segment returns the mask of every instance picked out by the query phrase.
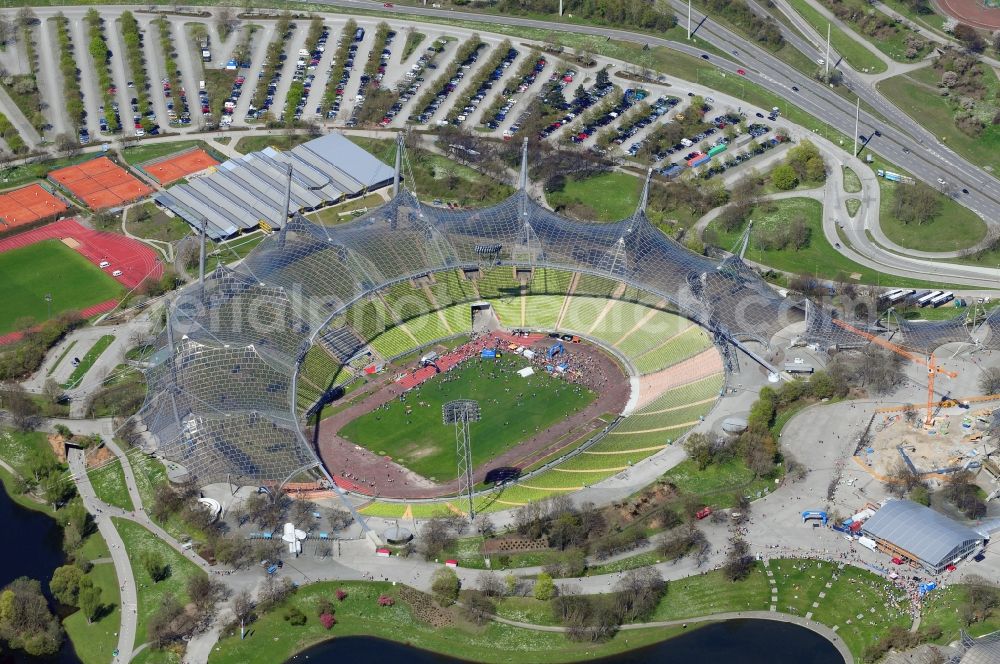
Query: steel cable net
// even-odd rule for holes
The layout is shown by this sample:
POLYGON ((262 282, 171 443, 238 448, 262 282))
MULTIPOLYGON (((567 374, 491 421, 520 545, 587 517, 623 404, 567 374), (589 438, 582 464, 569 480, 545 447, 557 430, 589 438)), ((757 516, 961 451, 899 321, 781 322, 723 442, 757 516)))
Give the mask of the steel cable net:
MULTIPOLYGON (((815 344, 824 350, 828 350, 832 348, 849 349, 863 347, 870 342, 867 338, 834 322, 838 320, 842 320, 836 311, 830 311, 807 300, 805 306, 805 317, 806 327, 801 337, 802 341, 809 344, 815 344)), ((871 324, 867 321, 856 320, 844 322, 854 328, 870 334, 877 335, 887 331, 880 326, 871 324)))
POLYGON ((976 329, 976 337, 979 341, 982 347, 989 350, 1000 349, 1000 308, 994 309, 976 329))
POLYGON ((314 341, 329 349, 339 362, 345 362, 369 339, 343 315, 349 305, 383 288, 437 271, 462 268, 478 269, 493 265, 554 268, 606 277, 669 301, 682 313, 709 329, 716 338, 737 343, 750 340, 767 346, 773 334, 802 316, 798 305, 772 291, 739 257, 718 262, 687 250, 655 228, 641 211, 617 223, 586 223, 565 219, 535 202, 522 189, 496 206, 473 210, 447 210, 423 205, 403 188, 391 201, 351 222, 331 227, 316 225, 297 215, 278 233, 268 236, 234 269, 223 267, 206 276, 204 285, 187 288, 173 304, 147 379, 150 387, 141 416, 164 456, 181 464, 200 483, 239 477, 255 482, 282 482, 320 463, 296 415, 296 371, 314 341))
POLYGON ((972 342, 972 338, 967 327, 966 311, 949 320, 931 321, 911 321, 896 317, 899 333, 895 339, 896 343, 909 349, 925 353, 930 353, 945 343, 954 342, 972 342))

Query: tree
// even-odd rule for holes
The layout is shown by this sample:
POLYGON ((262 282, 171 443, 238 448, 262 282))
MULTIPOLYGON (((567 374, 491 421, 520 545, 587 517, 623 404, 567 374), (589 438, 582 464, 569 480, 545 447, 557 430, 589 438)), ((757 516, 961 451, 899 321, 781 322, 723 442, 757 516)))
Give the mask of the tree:
POLYGON ((81 582, 85 575, 81 568, 75 565, 65 565, 55 569, 49 584, 50 591, 57 601, 68 606, 79 606, 78 602, 81 582))
POLYGON ((0 595, 0 637, 7 641, 10 647, 23 650, 31 656, 46 656, 56 654, 62 642, 63 634, 58 618, 51 613, 38 581, 24 577, 19 577, 6 587, 0 595))
POLYGON ((708 466, 712 464, 714 457, 713 446, 707 435, 700 433, 692 433, 686 438, 683 444, 683 448, 688 455, 697 465, 699 470, 705 470, 708 466))
POLYGON ((429 560, 438 556, 455 542, 456 538, 450 518, 443 516, 436 516, 426 522, 421 530, 419 543, 420 549, 425 558, 429 560))
POLYGON ((291 511, 292 521, 301 526, 309 523, 314 519, 313 515, 316 511, 316 505, 311 501, 300 499, 293 502, 293 506, 291 511))
POLYGON ((38 408, 25 389, 19 383, 9 382, 0 385, 0 406, 9 412, 13 426, 22 431, 26 431, 32 429, 38 414, 38 408))
POLYGON ((551 575, 545 572, 540 572, 537 577, 533 589, 533 594, 536 599, 543 601, 547 601, 556 595, 556 588, 551 575))
POLYGON ((187 584, 187 590, 188 596, 200 611, 207 611, 220 599, 225 589, 221 583, 203 574, 198 574, 190 577, 187 584))
POLYGON ((146 551, 141 554, 141 562, 144 569, 154 582, 159 582, 164 580, 170 576, 170 566, 159 553, 152 551, 146 551))
POLYGON ((667 584, 660 573, 654 567, 644 567, 627 571, 615 586, 615 593, 614 600, 619 621, 624 622, 631 622, 643 620, 651 614, 667 591, 667 584))
POLYGON ((982 52, 986 45, 985 41, 976 29, 971 26, 964 23, 958 23, 955 27, 953 31, 954 36, 965 45, 968 50, 975 53, 982 52))
POLYGON ((489 597, 502 597, 505 593, 505 588, 504 583, 495 572, 486 571, 481 573, 478 579, 479 590, 485 595, 489 597))
POLYGON ((243 589, 236 593, 233 598, 231 605, 231 610, 238 621, 239 619, 241 630, 241 639, 245 638, 245 625, 248 622, 253 610, 253 602, 249 590, 243 589))
POLYGON ((490 619, 496 610, 495 604, 484 594, 476 591, 472 591, 465 603, 465 617, 472 623, 480 626, 486 624, 490 619))
POLYGON ((782 190, 790 190, 795 188, 799 182, 798 177, 795 171, 790 165, 783 164, 776 167, 771 174, 771 180, 775 187, 782 190))
POLYGON ((749 545, 746 541, 739 537, 733 537, 730 541, 730 548, 724 568, 724 572, 727 578, 731 581, 739 581, 748 577, 753 567, 753 557, 749 555, 749 545))
POLYGON ((981 491, 975 483, 973 474, 969 471, 962 471, 952 475, 942 489, 942 495, 951 502, 969 519, 979 519, 986 513, 986 504, 980 496, 981 491))
POLYGON ((89 624, 98 617, 102 608, 101 599, 102 592, 100 587, 94 585, 89 579, 85 578, 79 592, 79 601, 78 606, 86 618, 89 624))
POLYGON ((984 395, 988 395, 1000 393, 1000 368, 996 367, 986 367, 983 371, 979 378, 978 383, 979 388, 984 395))
POLYGON ((433 574, 431 588, 434 595, 439 604, 444 607, 449 606, 457 600, 461 584, 456 573, 450 568, 440 568, 433 574))

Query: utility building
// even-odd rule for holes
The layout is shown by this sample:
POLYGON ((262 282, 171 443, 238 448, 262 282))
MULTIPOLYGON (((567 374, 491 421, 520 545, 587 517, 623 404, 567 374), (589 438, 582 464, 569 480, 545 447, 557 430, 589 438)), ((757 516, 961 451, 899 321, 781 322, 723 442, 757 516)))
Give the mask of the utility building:
POLYGON ((183 219, 198 232, 204 219, 207 235, 216 241, 259 228, 266 230, 279 230, 293 213, 314 210, 388 186, 393 180, 394 170, 339 133, 334 132, 299 145, 286 152, 270 148, 221 163, 210 173, 157 194, 153 200, 183 219), (287 171, 289 164, 293 170, 287 210, 283 210, 288 182, 287 171))
POLYGON ((880 549, 890 555, 908 559, 917 563, 930 573, 940 573, 949 565, 957 562, 983 546, 986 538, 980 533, 929 508, 907 500, 889 500, 862 526, 862 533, 875 541, 880 549))

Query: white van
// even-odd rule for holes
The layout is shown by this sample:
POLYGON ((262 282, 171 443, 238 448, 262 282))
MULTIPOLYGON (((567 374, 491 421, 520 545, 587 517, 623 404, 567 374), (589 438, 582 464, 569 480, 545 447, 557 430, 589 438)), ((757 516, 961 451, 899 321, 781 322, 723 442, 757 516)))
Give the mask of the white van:
POLYGON ((120 270, 116 270, 112 272, 112 276, 114 277, 118 277, 122 276, 123 272, 120 270))
POLYGON ((99 263, 99 268, 104 269, 110 266, 110 262, 106 260, 104 260, 99 263))

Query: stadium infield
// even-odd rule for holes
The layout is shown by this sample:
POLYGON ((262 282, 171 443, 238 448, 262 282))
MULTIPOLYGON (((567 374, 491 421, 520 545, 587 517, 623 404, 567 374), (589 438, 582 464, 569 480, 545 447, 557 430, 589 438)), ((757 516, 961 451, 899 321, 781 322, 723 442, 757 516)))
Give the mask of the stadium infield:
POLYGON ((13 331, 16 322, 24 318, 31 318, 38 322, 44 321, 49 313, 49 306, 44 297, 51 294, 51 316, 67 310, 82 310, 121 298, 124 289, 111 276, 94 265, 82 255, 59 240, 49 239, 0 253, 0 276, 4 284, 4 305, 0 310, 0 336, 13 331))
MULTIPOLYGON (((331 474, 343 488, 364 494, 403 498, 431 498, 454 494, 457 487, 454 427, 442 424, 441 404, 454 398, 479 398, 484 420, 471 425, 475 482, 481 483, 490 468, 509 467, 526 468, 604 427, 604 417, 621 412, 629 397, 630 385, 618 363, 598 347, 585 343, 570 345, 570 366, 586 369, 589 385, 568 383, 543 373, 524 380, 513 372, 527 365, 528 361, 510 355, 501 360, 514 363, 492 379, 489 374, 490 364, 480 364, 478 356, 443 374, 434 376, 415 389, 407 390, 400 381, 387 382, 320 423, 317 439, 320 455, 331 474), (461 377, 449 383, 439 380, 450 376, 461 377), (406 406, 413 407, 407 425, 406 406), (340 434, 344 428, 356 441, 340 434), (371 427, 377 428, 379 437, 375 438, 371 427), (398 401, 405 393, 406 403, 398 401)), ((388 370, 399 373, 399 366, 388 370)), ((543 350, 544 341, 535 349, 543 350)))
POLYGON ((454 427, 442 424, 442 404, 455 399, 474 399, 480 403, 482 420, 471 425, 473 441, 472 458, 473 466, 479 466, 529 437, 590 404, 596 396, 591 390, 539 372, 524 379, 515 373, 528 362, 504 358, 497 360, 470 360, 412 390, 399 399, 391 401, 349 423, 339 432, 344 438, 380 455, 392 457, 396 462, 433 481, 449 481, 456 477, 454 427))

